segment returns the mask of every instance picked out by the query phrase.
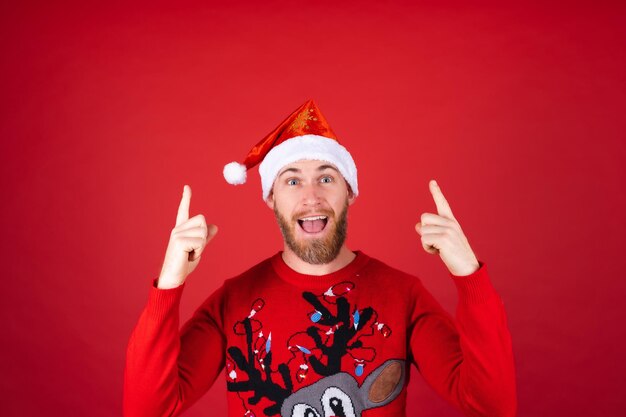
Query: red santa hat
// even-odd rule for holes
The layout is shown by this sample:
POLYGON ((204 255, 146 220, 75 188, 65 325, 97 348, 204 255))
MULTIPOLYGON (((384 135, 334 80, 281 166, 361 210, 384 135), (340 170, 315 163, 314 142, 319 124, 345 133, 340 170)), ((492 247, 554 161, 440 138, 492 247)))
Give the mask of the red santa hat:
POLYGON ((234 185, 245 183, 248 170, 260 163, 259 167, 264 201, 268 197, 276 177, 280 170, 286 165, 301 160, 318 160, 328 162, 335 166, 350 186, 355 196, 358 196, 357 170, 354 161, 347 149, 339 143, 336 136, 313 100, 309 100, 291 114, 271 132, 251 149, 243 163, 231 162, 224 167, 223 173, 227 182, 234 185))

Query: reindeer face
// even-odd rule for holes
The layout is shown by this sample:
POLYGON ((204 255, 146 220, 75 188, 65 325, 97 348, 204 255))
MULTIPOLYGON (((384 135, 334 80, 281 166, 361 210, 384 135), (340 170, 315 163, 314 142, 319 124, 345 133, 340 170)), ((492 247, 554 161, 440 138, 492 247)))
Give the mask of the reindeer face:
POLYGON ((359 392, 359 388, 357 382, 351 375, 342 372, 325 378, 309 386, 303 388, 298 391, 285 400, 282 407, 281 414, 284 417, 326 417, 330 416, 343 417, 356 417, 353 401, 350 397, 349 393, 359 392))
POLYGON ((405 379, 403 361, 395 360, 388 360, 368 376, 360 388, 357 382, 349 373, 341 372, 325 378, 292 394, 283 403, 281 410, 281 417, 360 417, 363 410, 383 406, 395 399, 402 389, 405 379))
MULTIPOLYGON (((288 348, 294 359, 301 360, 301 356, 294 356, 294 346, 305 355, 304 359, 316 374, 326 377, 295 391, 288 361, 272 367, 271 332, 266 341, 261 330, 263 325, 256 318, 250 319, 265 305, 262 299, 254 300, 250 315, 233 326, 235 334, 246 336, 246 354, 239 346, 229 346, 227 351, 234 364, 228 375, 231 380, 227 381, 227 390, 231 392, 254 392, 247 402, 251 405, 257 405, 262 398, 267 398, 271 404, 263 409, 265 416, 300 417, 360 417, 364 410, 385 406, 396 398, 403 389, 406 369, 404 359, 389 359, 369 374, 361 385, 351 374, 341 371, 341 359, 352 349, 363 348, 364 353, 373 353, 360 359, 354 374, 361 376, 363 372, 363 363, 373 361, 376 350, 364 346, 360 335, 371 336, 377 327, 385 338, 390 336, 392 330, 376 320, 378 316, 373 307, 366 307, 360 310, 352 306, 343 295, 355 287, 353 283, 342 282, 319 295, 304 291, 303 298, 314 307, 317 316, 311 315, 311 319, 316 325, 309 326, 306 331, 293 334, 289 339, 288 348), (248 380, 239 380, 235 368, 248 376, 248 380), (318 357, 305 346, 310 346, 324 353, 318 357), (304 335, 308 336, 301 347, 296 339, 304 335), (257 331, 259 337, 253 339, 257 331)), ((306 372, 295 374, 301 384, 306 376, 306 372)))

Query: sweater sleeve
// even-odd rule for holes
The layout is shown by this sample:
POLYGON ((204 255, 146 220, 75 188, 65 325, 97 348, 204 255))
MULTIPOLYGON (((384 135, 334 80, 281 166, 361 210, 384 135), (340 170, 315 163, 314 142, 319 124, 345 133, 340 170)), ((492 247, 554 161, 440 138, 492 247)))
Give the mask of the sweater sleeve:
POLYGON ((457 288, 459 298, 455 321, 423 286, 418 279, 416 287, 416 303, 411 320, 410 348, 414 363, 429 385, 445 399, 453 404, 467 416, 476 417, 515 417, 517 406, 515 372, 512 345, 503 303, 491 283, 485 264, 479 260, 479 269, 469 276, 451 276, 457 288))
POLYGON ((147 302, 130 337, 127 349, 124 377, 123 402, 123 413, 125 417, 147 416, 145 417, 176 416, 189 407, 209 389, 224 366, 225 337, 221 329, 224 286, 215 291, 194 313, 179 331, 179 309, 181 296, 185 285, 170 289, 160 289, 156 287, 156 280, 153 280, 147 302))

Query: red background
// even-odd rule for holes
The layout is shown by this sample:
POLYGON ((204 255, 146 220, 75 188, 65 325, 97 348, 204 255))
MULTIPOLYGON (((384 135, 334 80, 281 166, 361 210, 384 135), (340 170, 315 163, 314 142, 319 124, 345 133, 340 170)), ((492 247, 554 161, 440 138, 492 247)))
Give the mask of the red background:
MULTIPOLYGON (((616 416, 625 408, 624 383, 625 205, 626 24, 624 3, 586 2, 561 6, 480 4, 415 5, 411 2, 316 2, 198 3, 128 5, 118 1, 105 4, 4 2, 0 9, 1 75, 0 163, 3 288, 0 308, 2 313, 1 414, 18 416, 63 415, 113 416, 121 413, 123 363, 127 339, 147 298, 149 282, 158 275, 184 183, 192 187, 191 215, 202 213, 221 229, 191 276, 181 304, 183 321, 220 282, 281 249, 282 240, 271 211, 264 206, 256 168, 245 186, 227 186, 221 173, 224 163, 243 159, 249 148, 307 99, 313 97, 358 164, 361 195, 350 211, 349 245, 419 277, 451 313, 456 306, 456 291, 440 258, 425 253, 413 228, 421 213, 435 211, 427 180, 436 178, 478 257, 488 263, 495 286, 505 302, 515 349, 520 416, 616 416)), ((417 376, 410 385, 410 416, 459 416, 417 376)), ((225 383, 221 377, 187 416, 225 415, 225 383)))

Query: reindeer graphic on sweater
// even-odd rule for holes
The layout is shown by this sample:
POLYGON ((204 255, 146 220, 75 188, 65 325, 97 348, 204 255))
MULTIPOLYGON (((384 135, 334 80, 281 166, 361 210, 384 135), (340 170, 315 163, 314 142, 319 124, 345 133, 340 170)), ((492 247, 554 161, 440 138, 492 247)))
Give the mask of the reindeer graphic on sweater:
POLYGON ((238 393, 246 410, 245 417, 257 417, 248 405, 255 406, 264 398, 272 404, 263 409, 265 416, 298 417, 360 417, 364 410, 385 406, 394 400, 401 392, 406 378, 405 360, 399 359, 389 359, 368 374, 361 386, 353 375, 341 370, 341 358, 346 355, 351 355, 357 364, 354 372, 357 377, 363 375, 365 363, 374 361, 376 350, 363 344, 360 336, 372 336, 376 333, 385 339, 391 335, 391 327, 378 321, 378 315, 372 307, 360 309, 350 305, 346 296, 355 287, 354 283, 344 281, 330 287, 325 293, 317 295, 310 292, 303 292, 302 296, 314 309, 308 315, 312 324, 305 331, 295 333, 289 338, 288 347, 292 355, 292 359, 275 367, 272 363, 271 332, 266 338, 262 331, 262 325, 257 315, 266 304, 260 297, 254 301, 249 316, 236 323, 233 329, 236 334, 246 336, 246 354, 237 346, 228 347, 227 371, 230 379, 227 383, 227 390, 238 393), (323 378, 310 385, 294 390, 293 370, 295 381, 303 382, 310 370, 323 378), (247 400, 242 397, 242 393, 253 393, 247 400), (242 372, 248 377, 244 381, 240 377, 242 372))

